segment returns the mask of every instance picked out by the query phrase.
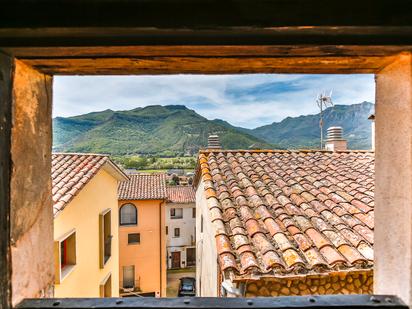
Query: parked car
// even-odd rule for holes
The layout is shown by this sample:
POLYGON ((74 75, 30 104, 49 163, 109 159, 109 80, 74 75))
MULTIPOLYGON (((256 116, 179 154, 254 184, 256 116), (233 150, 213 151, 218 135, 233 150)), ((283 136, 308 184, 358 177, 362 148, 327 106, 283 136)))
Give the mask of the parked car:
POLYGON ((195 296, 196 294, 195 288, 196 284, 196 282, 195 278, 191 277, 181 277, 180 280, 178 293, 178 297, 191 296, 195 296))

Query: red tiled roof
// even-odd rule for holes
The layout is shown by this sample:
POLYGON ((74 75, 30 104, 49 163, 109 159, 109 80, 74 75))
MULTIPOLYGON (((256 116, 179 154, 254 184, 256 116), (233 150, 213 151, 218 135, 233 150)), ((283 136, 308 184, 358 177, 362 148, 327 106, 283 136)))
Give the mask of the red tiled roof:
POLYGON ((158 174, 132 174, 128 175, 129 179, 128 181, 124 181, 119 183, 118 192, 118 200, 144 200, 165 199, 167 198, 166 183, 166 174, 158 174))
POLYGON ((167 189, 168 198, 168 202, 177 203, 195 203, 195 192, 193 187, 191 186, 168 186, 167 189))
POLYGON ((198 156, 199 174, 203 183, 211 218, 216 232, 215 239, 221 270, 231 269, 244 278, 252 274, 279 276, 288 276, 301 273, 306 274, 345 269, 370 269, 373 263, 374 195, 374 154, 369 152, 283 151, 205 151, 198 156))
POLYGON ((93 154, 52 154, 52 198, 54 203, 53 208, 53 212, 56 217, 58 212, 62 211, 65 207, 78 193, 100 169, 106 163, 111 162, 108 156, 93 154))

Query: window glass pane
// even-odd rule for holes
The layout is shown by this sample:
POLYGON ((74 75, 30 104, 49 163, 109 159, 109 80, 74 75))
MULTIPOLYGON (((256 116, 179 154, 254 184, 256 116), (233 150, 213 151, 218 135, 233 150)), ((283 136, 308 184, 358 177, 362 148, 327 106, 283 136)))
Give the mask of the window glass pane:
POLYGON ((172 219, 176 219, 183 218, 183 208, 171 208, 170 213, 172 219))
POLYGON ((196 216, 196 208, 192 208, 192 218, 195 218, 196 216))
POLYGON ((132 234, 128 234, 128 244, 131 244, 140 243, 140 233, 130 233, 132 234))
POLYGON ((104 263, 106 263, 111 256, 111 244, 112 240, 111 229, 111 211, 110 211, 104 215, 103 220, 103 230, 104 236, 103 234, 104 240, 104 263))
POLYGON ((133 225, 137 224, 137 209, 134 205, 130 204, 124 204, 120 209, 120 225, 133 225))
POLYGON ((180 235, 180 228, 175 228, 174 231, 174 235, 175 237, 179 237, 180 235))
POLYGON ((67 254, 66 250, 67 246, 66 240, 65 240, 60 243, 60 251, 61 255, 60 258, 61 264, 61 268, 63 268, 67 263, 66 258, 67 254))

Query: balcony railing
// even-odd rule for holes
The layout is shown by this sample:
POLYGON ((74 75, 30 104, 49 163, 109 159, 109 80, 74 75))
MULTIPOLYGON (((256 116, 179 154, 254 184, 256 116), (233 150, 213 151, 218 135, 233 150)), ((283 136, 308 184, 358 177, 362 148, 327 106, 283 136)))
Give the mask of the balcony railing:
POLYGON ((130 281, 120 281, 120 290, 127 291, 133 290, 131 291, 140 291, 140 279, 136 279, 138 280, 130 281))
POLYGON ((326 295, 324 296, 302 296, 280 297, 244 298, 220 298, 208 297, 202 298, 198 297, 186 298, 143 298, 138 297, 122 298, 80 298, 48 299, 27 299, 20 303, 17 307, 26 309, 33 308, 64 308, 71 309, 94 308, 149 308, 154 309, 179 308, 220 309, 232 308, 241 309, 251 308, 310 309, 325 309, 329 308, 338 309, 375 309, 379 308, 394 309, 409 309, 397 296, 373 295, 326 295))

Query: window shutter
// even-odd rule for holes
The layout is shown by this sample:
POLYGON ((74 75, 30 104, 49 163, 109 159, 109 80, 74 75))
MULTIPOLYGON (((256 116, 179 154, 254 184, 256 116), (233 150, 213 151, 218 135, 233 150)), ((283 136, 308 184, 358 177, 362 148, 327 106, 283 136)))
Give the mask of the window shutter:
POLYGON ((99 215, 99 263, 100 268, 104 268, 104 215, 105 214, 101 213, 99 215))

